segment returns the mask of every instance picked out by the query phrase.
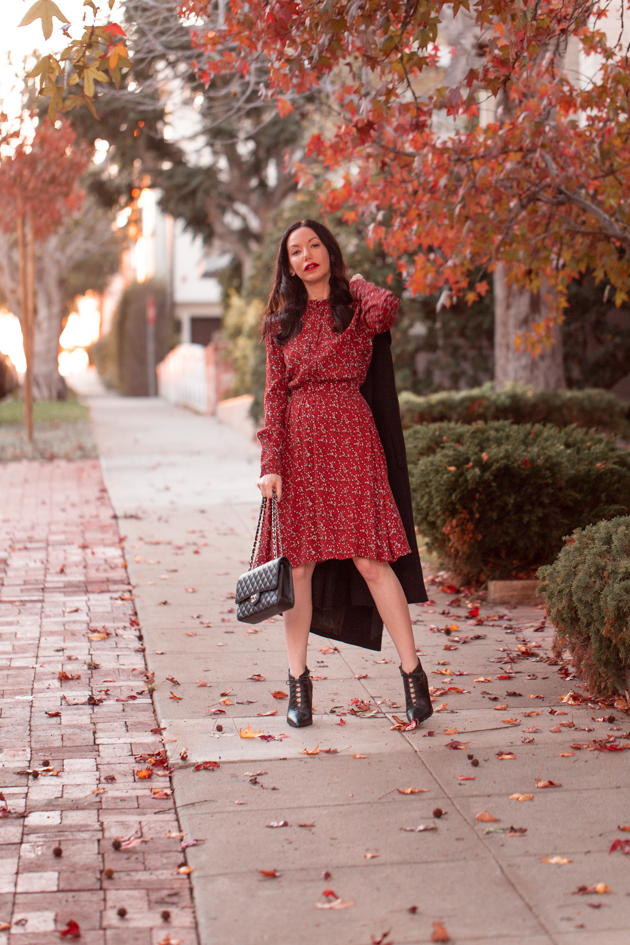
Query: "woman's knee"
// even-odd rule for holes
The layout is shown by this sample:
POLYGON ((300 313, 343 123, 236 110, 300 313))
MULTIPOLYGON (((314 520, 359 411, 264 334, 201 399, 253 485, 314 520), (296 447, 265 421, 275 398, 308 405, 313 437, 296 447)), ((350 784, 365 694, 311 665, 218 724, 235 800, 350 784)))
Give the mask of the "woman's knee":
POLYGON ((315 562, 307 562, 292 568, 293 581, 299 583, 308 581, 312 576, 315 565, 315 562))
POLYGON ((368 583, 382 579, 389 568, 388 562, 381 562, 371 559, 356 557, 353 560, 357 568, 363 577, 368 583))

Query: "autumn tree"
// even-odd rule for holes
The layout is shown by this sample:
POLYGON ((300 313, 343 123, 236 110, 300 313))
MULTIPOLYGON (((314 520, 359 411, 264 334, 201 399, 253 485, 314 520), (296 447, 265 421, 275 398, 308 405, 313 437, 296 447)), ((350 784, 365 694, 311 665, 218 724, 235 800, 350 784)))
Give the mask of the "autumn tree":
POLYGON ((90 160, 90 151, 76 145, 76 136, 66 121, 58 129, 45 121, 36 126, 32 140, 22 139, 0 161, 0 287, 9 307, 20 318, 25 338, 32 393, 35 399, 58 399, 65 396, 65 383, 58 370, 59 339, 68 298, 67 284, 72 276, 73 289, 84 288, 76 268, 98 256, 100 270, 106 269, 108 274, 117 262, 116 241, 111 229, 111 221, 103 211, 85 198, 80 179, 90 160), (19 242, 19 227, 32 248, 30 302, 33 310, 29 313, 20 281, 19 242))
POLYGON ((186 0, 181 10, 213 24, 201 37, 204 56, 198 68, 217 75, 246 74, 263 55, 270 65, 266 92, 284 112, 290 94, 313 90, 335 78, 335 116, 326 129, 311 138, 300 174, 307 181, 314 162, 330 174, 321 199, 327 211, 343 210, 348 221, 363 217, 370 223, 370 236, 394 256, 413 294, 440 292, 444 306, 461 299, 471 303, 488 291, 484 271, 494 272, 498 315, 497 370, 498 379, 535 379, 540 386, 557 386, 563 382, 543 354, 557 335, 568 285, 588 270, 618 305, 628 298, 630 255, 628 116, 630 75, 623 26, 624 0, 616 4, 583 0, 463 0, 328 0, 323 5, 293 0, 186 0), (456 46, 451 66, 445 69, 441 32, 456 46))

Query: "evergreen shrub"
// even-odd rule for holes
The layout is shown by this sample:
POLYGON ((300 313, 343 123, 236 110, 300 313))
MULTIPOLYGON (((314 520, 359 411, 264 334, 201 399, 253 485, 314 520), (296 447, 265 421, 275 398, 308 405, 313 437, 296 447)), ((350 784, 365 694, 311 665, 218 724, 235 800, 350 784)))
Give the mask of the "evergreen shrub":
POLYGON ((514 385, 495 392, 492 382, 480 387, 462 391, 452 390, 421 396, 408 392, 400 393, 400 404, 403 426, 407 428, 418 423, 450 422, 473 423, 477 421, 509 420, 518 424, 549 423, 559 427, 573 425, 594 429, 624 437, 630 437, 630 423, 627 405, 611 392, 600 389, 549 391, 514 385))
POLYGON ((572 426, 560 429, 551 425, 528 425, 496 421, 487 423, 464 424, 446 423, 415 426, 405 432, 415 520, 431 551, 436 553, 442 563, 468 582, 479 584, 490 579, 533 579, 538 566, 552 562, 561 549, 563 537, 576 528, 630 513, 630 452, 616 447, 613 437, 572 426))
POLYGON ((592 695, 605 695, 630 688, 630 515, 605 521, 574 531, 553 563, 539 569, 538 574, 542 582, 540 588, 546 599, 548 613, 556 628, 554 651, 559 656, 568 648, 574 666, 592 695))

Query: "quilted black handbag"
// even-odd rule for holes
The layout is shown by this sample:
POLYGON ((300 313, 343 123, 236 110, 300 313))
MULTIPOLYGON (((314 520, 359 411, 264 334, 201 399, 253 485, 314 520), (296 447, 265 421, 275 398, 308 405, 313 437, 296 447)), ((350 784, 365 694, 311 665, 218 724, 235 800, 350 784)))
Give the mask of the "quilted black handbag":
POLYGON ((262 501, 257 529, 248 571, 239 577, 236 588, 237 620, 254 625, 294 607, 294 593, 290 560, 282 554, 282 549, 278 516, 277 499, 274 491, 271 507, 273 545, 274 559, 256 567, 259 550, 261 532, 268 501, 265 497, 262 501))

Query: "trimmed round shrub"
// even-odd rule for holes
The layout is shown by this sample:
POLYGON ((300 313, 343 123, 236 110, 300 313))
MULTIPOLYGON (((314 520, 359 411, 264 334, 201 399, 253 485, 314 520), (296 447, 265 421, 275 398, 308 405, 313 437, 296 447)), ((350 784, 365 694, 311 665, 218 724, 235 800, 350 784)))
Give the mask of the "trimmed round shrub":
POLYGON ((613 437, 573 426, 561 429, 550 425, 518 425, 505 421, 471 424, 446 423, 416 426, 405 432, 415 521, 430 550, 436 552, 442 563, 467 582, 478 584, 490 579, 533 579, 537 568, 554 560, 562 546, 563 537, 578 527, 630 513, 630 453, 616 446, 613 437))
POLYGON ((445 391, 426 396, 419 396, 410 392, 402 392, 399 399, 403 426, 407 428, 417 423, 448 422, 474 423, 479 421, 508 420, 518 424, 549 423, 561 427, 576 425, 630 438, 630 422, 627 405, 611 392, 600 389, 553 391, 540 390, 516 384, 496 392, 491 382, 480 387, 463 391, 445 391))
POLYGON ((601 522, 573 532, 553 564, 540 568, 538 572, 541 582, 540 590, 545 596, 549 616, 556 628, 553 650, 558 657, 568 648, 574 666, 592 695, 605 695, 630 689, 630 515, 601 522))

